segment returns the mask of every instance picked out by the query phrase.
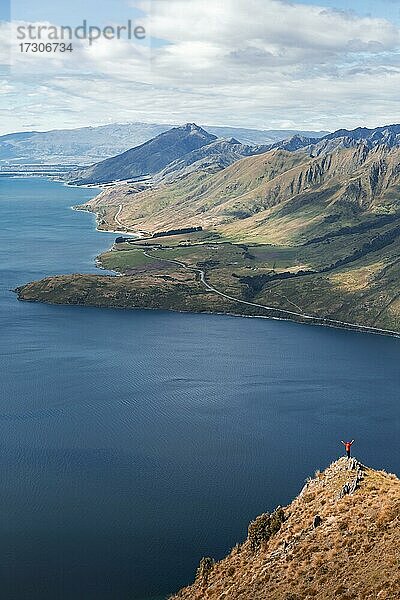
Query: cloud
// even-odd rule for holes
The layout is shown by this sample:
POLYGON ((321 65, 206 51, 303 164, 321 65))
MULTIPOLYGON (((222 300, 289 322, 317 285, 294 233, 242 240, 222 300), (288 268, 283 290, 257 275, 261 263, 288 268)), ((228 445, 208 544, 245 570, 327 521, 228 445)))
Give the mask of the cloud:
POLYGON ((153 56, 153 69, 160 78, 163 73, 172 73, 182 83, 188 83, 193 76, 199 75, 198 84, 219 81, 245 81, 255 75, 287 73, 294 77, 304 77, 310 68, 318 68, 321 73, 332 64, 340 64, 344 69, 347 64, 365 60, 365 54, 378 55, 396 51, 399 45, 399 30, 386 20, 357 16, 351 13, 307 5, 290 3, 277 0, 226 0, 222 3, 216 3, 212 0, 193 0, 189 3, 184 0, 153 0, 138 3, 141 8, 149 11, 145 24, 154 37, 168 40, 170 44, 159 49, 153 56), (206 78, 203 72, 208 69, 206 78))
POLYGON ((212 0, 193 0, 189 3, 185 0, 149 0, 136 3, 148 14, 146 23, 152 35, 178 43, 186 41, 201 40, 220 44, 225 47, 237 46, 255 40, 260 40, 280 46, 306 48, 342 50, 354 39, 360 40, 364 43, 378 42, 389 48, 398 42, 398 31, 394 25, 383 19, 360 17, 352 13, 297 3, 286 2, 282 0, 226 0, 222 3, 216 3, 212 0))
POLYGON ((98 40, 91 45, 74 41, 75 50, 71 54, 33 57, 16 52, 13 36, 0 30, 0 41, 8 41, 13 57, 12 84, 23 98, 24 118, 9 111, 15 122, 36 122, 45 129, 46 118, 59 126, 125 120, 136 120, 178 122, 196 120, 203 123, 241 125, 271 128, 288 127, 333 129, 340 126, 374 125, 398 120, 397 97, 400 81, 400 37, 398 28, 387 20, 360 16, 353 13, 280 0, 167 0, 138 0, 132 4, 143 11, 143 21, 152 38, 142 45, 126 40, 98 40), (41 110, 32 101, 32 91, 41 99, 41 110), (43 103, 49 110, 43 115, 43 103))

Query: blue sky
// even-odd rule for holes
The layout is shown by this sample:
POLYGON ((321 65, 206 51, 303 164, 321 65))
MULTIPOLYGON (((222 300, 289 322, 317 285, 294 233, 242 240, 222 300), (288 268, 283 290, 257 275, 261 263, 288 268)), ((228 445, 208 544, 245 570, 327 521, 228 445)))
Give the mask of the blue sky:
MULTIPOLYGON (((61 24, 73 21, 79 22, 84 18, 92 19, 96 18, 99 23, 124 19, 130 16, 134 18, 142 13, 138 9, 132 8, 126 0, 68 0, 68 2, 58 2, 54 0, 3 0, 0 4, 0 19, 9 19, 10 5, 13 18, 18 19, 22 17, 29 21, 46 20, 61 24)), ((299 3, 307 5, 317 5, 349 11, 353 11, 361 15, 369 15, 386 18, 400 23, 400 0, 299 0, 299 3)), ((189 4, 191 0, 186 0, 189 4)))
MULTIPOLYGON (((400 121, 398 94, 400 87, 400 0, 390 0, 167 0, 11 0, 11 31, 4 25, 0 27, 0 65, 11 63, 11 67, 0 75, 0 133, 19 130, 62 128, 118 122, 136 121, 182 123, 188 121, 262 128, 333 129, 343 127, 371 126, 400 121), (74 52, 69 54, 29 55, 20 52, 15 29, 21 22, 77 26, 84 18, 92 25, 125 24, 128 18, 145 24, 148 33, 146 43, 139 46, 135 41, 102 39, 90 46, 84 41, 74 41, 74 52)), ((7 20, 7 4, 0 0, 1 18, 7 20)))
POLYGON ((142 13, 136 8, 129 6, 127 0, 69 0, 65 1, 47 0, 11 0, 11 14, 13 19, 23 19, 27 21, 48 21, 58 24, 78 24, 84 19, 90 20, 94 24, 100 25, 115 22, 123 22, 128 18, 135 18, 142 13))
POLYGON ((307 5, 317 4, 331 8, 336 8, 340 10, 348 10, 353 11, 361 15, 370 15, 378 17, 382 17, 399 22, 400 20, 400 4, 399 0, 320 0, 316 2, 313 0, 303 0, 302 4, 309 4, 307 5))
POLYGON ((3 0, 0 4, 0 20, 8 20, 10 17, 11 8, 10 7, 10 0, 3 0))

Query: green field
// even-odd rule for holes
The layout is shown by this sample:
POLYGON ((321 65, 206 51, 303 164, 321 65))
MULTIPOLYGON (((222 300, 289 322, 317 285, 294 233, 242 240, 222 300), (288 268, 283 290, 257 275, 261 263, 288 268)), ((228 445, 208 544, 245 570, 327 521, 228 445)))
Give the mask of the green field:
MULTIPOLYGON (((193 241, 172 237, 115 245, 113 250, 102 255, 100 259, 104 267, 130 275, 135 274, 136 279, 130 280, 130 286, 141 285, 140 275, 147 272, 157 279, 166 276, 175 278, 175 293, 182 284, 178 277, 185 275, 185 293, 190 295, 197 277, 196 270, 205 271, 207 281, 218 290, 237 299, 283 310, 377 327, 396 330, 400 329, 398 292, 399 262, 394 257, 400 255, 400 243, 397 239, 376 251, 367 250, 376 235, 376 230, 355 234, 335 237, 317 243, 295 246, 285 246, 234 244, 216 239, 211 243, 206 234, 200 235, 193 241), (364 255, 353 260, 353 253, 361 248, 368 248, 364 255), (295 278, 277 280, 270 277, 299 273, 295 278), (337 268, 331 268, 335 263, 344 260, 349 262, 337 268), (169 261, 183 262, 189 271, 169 261)), ((220 299, 210 297, 200 299, 198 286, 196 282, 197 296, 195 304, 197 309, 214 310, 220 299)), ((389 224, 380 229, 380 235, 390 232, 393 225, 389 224)), ((155 293, 151 284, 147 291, 150 295, 155 293)), ((176 307, 176 302, 170 299, 171 305, 176 307)))

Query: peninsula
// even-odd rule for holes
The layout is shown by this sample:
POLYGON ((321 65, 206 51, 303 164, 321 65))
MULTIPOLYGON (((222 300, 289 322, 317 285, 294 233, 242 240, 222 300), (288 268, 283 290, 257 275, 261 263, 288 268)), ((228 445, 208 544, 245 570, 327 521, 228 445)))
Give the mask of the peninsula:
POLYGON ((271 148, 242 146, 238 141, 222 142, 195 125, 189 124, 161 134, 139 147, 69 176, 74 183, 94 184, 101 182, 105 187, 98 196, 79 208, 96 214, 99 229, 141 234, 131 239, 120 236, 112 249, 98 258, 100 266, 119 273, 120 277, 75 274, 49 278, 20 287, 17 291, 20 300, 114 307, 226 313, 289 319, 297 321, 396 334, 400 332, 399 258, 400 254, 400 181, 398 167, 400 159, 400 126, 348 132, 340 131, 320 139, 298 138, 271 148), (159 159, 173 141, 173 157, 159 159), (134 180, 122 179, 129 174, 134 175, 134 180), (121 181, 114 181, 120 171, 121 181))

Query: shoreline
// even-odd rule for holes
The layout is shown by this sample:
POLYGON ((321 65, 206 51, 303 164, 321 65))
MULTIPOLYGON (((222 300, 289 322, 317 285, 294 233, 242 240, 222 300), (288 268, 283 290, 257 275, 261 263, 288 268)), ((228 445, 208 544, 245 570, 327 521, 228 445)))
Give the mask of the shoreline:
MULTIPOLYGON (((134 233, 126 231, 115 230, 103 229, 99 229, 98 214, 95 212, 84 208, 80 208, 77 206, 70 206, 71 210, 78 212, 84 212, 92 215, 95 219, 95 228, 97 232, 104 233, 111 233, 115 234, 128 236, 132 236, 132 239, 138 240, 142 239, 143 235, 139 232, 138 233, 134 233)), ((80 185, 75 187, 81 187, 80 185)))
MULTIPOLYGON (((120 307, 101 304, 80 304, 47 302, 42 300, 26 300, 19 296, 19 290, 26 286, 20 286, 11 291, 16 293, 19 301, 47 303, 48 305, 93 307, 100 308, 115 308, 121 310, 157 310, 190 314, 205 314, 220 315, 245 318, 259 318, 291 322, 299 324, 329 327, 333 329, 342 329, 359 333, 365 333, 389 337, 400 338, 400 332, 378 328, 371 326, 352 323, 310 315, 302 315, 274 307, 270 307, 254 304, 259 310, 282 312, 289 316, 257 315, 245 314, 238 312, 225 312, 205 310, 194 311, 165 308, 135 307, 120 307)), ((76 205, 70 207, 73 211, 89 213, 95 217, 95 229, 100 233, 110 233, 120 235, 129 236, 138 241, 145 236, 142 232, 133 232, 116 229, 99 229, 99 216, 97 212, 76 205)), ((69 187, 83 187, 102 190, 103 186, 80 185, 70 184, 61 180, 47 176, 45 177, 69 187)), ((94 261, 97 269, 114 273, 118 277, 124 277, 124 273, 117 271, 106 269, 102 266, 98 255, 94 261)), ((236 298, 230 297, 210 287, 210 291, 223 296, 233 302, 251 304, 236 298)), ((182 263, 181 266, 197 273, 196 268, 192 269, 182 263)), ((210 286, 204 281, 206 288, 210 286)), ((107 276, 101 273, 100 277, 107 276)), ((109 251, 113 249, 112 245, 109 251)))
MULTIPOLYGON (((32 300, 19 297, 19 290, 25 286, 20 286, 12 290, 17 295, 18 301, 30 303, 47 304, 45 305, 52 306, 79 307, 97 309, 127 311, 141 311, 168 312, 180 314, 223 316, 235 318, 243 318, 260 319, 293 323, 297 325, 309 325, 319 327, 326 327, 332 329, 350 331, 354 333, 377 335, 390 338, 400 339, 400 332, 373 328, 366 326, 351 324, 336 325, 328 323, 313 322, 309 321, 305 322, 294 318, 287 318, 274 316, 241 314, 241 313, 204 310, 197 311, 180 309, 166 308, 139 307, 113 306, 100 304, 72 303, 58 303, 41 300, 32 300)), ((124 276, 120 273, 119 276, 124 276)))

